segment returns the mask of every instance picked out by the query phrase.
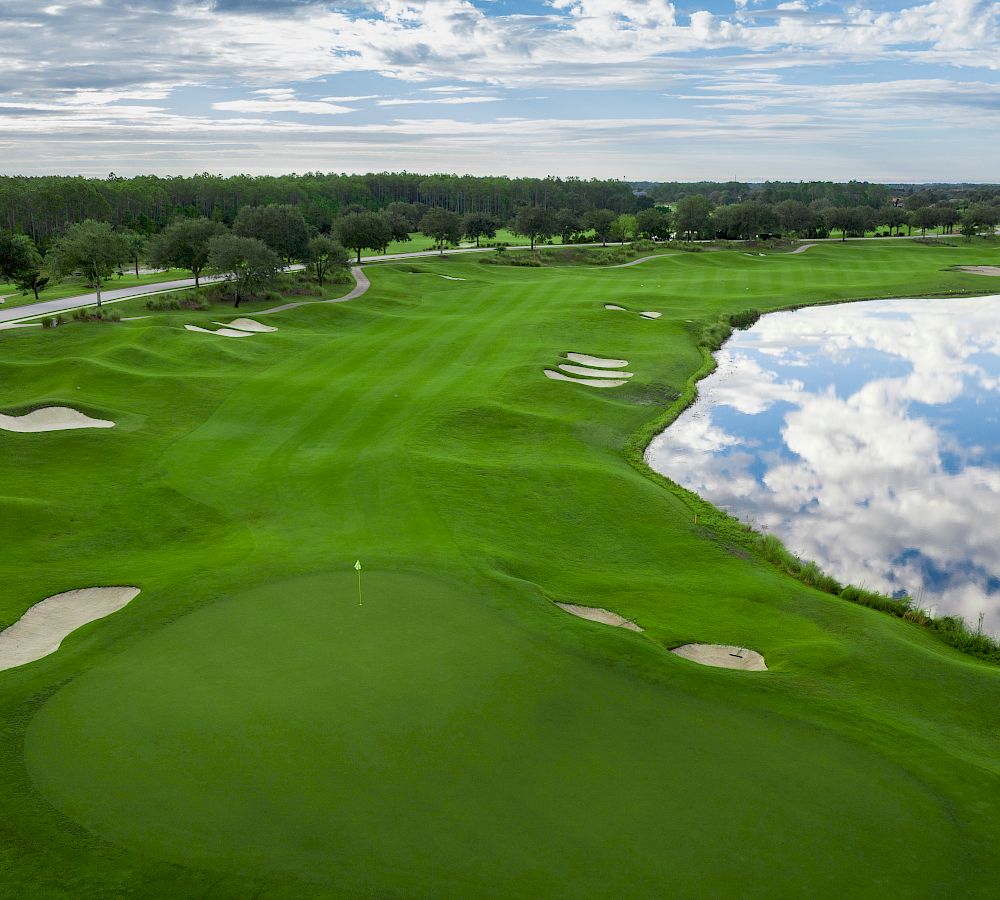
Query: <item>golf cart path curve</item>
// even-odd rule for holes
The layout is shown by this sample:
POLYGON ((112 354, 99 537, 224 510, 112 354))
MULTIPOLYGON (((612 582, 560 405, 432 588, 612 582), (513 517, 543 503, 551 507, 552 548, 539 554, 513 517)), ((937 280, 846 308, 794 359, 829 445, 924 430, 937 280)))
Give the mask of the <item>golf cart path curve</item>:
POLYGON ((284 304, 270 309, 256 312, 255 315, 267 315, 297 308, 308 305, 328 303, 342 303, 356 299, 366 293, 370 287, 370 282, 360 266, 356 265, 351 267, 350 271, 356 282, 355 287, 345 295, 334 299, 311 301, 301 301, 284 304))

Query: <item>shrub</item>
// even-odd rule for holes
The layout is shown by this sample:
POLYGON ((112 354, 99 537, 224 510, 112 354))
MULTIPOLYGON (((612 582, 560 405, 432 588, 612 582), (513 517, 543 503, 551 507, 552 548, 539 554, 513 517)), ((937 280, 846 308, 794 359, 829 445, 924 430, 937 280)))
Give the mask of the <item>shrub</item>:
POLYGON ((742 312, 733 314, 729 316, 729 322, 732 327, 739 330, 746 330, 756 323, 759 319, 761 314, 757 309, 749 309, 742 312))

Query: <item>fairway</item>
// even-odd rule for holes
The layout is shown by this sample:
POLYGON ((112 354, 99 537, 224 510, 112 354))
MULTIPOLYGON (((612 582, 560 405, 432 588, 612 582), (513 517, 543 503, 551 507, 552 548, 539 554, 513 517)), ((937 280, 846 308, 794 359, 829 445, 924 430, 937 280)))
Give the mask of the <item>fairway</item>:
MULTIPOLYGON (((0 498, 0 627, 50 595, 96 585, 133 585, 142 592, 122 610, 73 632, 54 655, 0 674, 0 864, 8 896, 587 896, 991 896, 1000 873, 995 848, 1000 835, 1000 670, 956 653, 917 627, 805 587, 747 551, 726 524, 627 459, 628 442, 660 421, 706 364, 697 340, 721 315, 843 299, 989 292, 994 281, 950 268, 996 261, 987 241, 937 247, 890 241, 817 245, 805 253, 687 252, 618 269, 482 265, 476 255, 366 266, 372 289, 351 303, 310 305, 265 317, 276 330, 236 341, 185 329, 232 321, 231 309, 168 312, 116 325, 78 324, 0 333, 0 414, 68 405, 115 428, 0 434, 0 450, 9 461, 0 498), (768 671, 711 669, 668 651, 689 643, 754 648, 768 671), (544 371, 569 363, 633 374, 609 391, 547 378, 544 371), (556 604, 603 608, 636 624, 642 633, 581 619, 556 604), (364 604, 359 604, 354 560, 363 561, 364 604), (657 320, 607 309, 660 312, 657 320)), ((119 303, 123 316, 145 314, 139 299, 119 303)))

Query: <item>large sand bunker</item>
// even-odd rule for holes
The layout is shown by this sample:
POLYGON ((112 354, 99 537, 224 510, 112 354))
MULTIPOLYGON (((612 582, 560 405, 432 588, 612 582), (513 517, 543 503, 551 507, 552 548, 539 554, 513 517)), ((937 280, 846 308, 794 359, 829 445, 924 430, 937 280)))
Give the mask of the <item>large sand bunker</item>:
POLYGON ((66 636, 87 623, 107 616, 121 609, 139 594, 139 588, 122 586, 80 589, 54 595, 33 606, 13 625, 0 633, 0 671, 13 668, 42 658, 56 651, 66 636))
POLYGON ((604 378, 621 378, 625 379, 633 377, 633 373, 621 371, 613 371, 605 369, 598 369, 566 364, 560 364, 558 369, 571 374, 585 377, 604 378))
POLYGON ((74 409, 67 407, 49 407, 33 411, 21 416, 15 416, 0 414, 0 429, 14 432, 32 433, 88 428, 112 428, 116 424, 111 421, 92 418, 74 409))
POLYGON ((982 265, 984 266, 958 266, 957 269, 963 272, 989 276, 1000 277, 1000 266, 982 265))
POLYGON ((564 381, 576 384, 600 388, 606 388, 617 387, 626 384, 627 380, 606 378, 581 378, 571 377, 561 372, 545 369, 544 374, 549 378, 555 380, 564 381))
POLYGON ((625 368, 628 364, 628 360, 596 357, 591 355, 572 352, 565 354, 570 361, 597 368, 625 368))
POLYGON ((231 329, 236 329, 243 332, 258 333, 267 333, 277 331, 277 328, 265 325, 249 318, 238 318, 229 323, 216 322, 213 323, 231 329))
POLYGON ((589 607, 557 602, 556 605, 563 610, 573 615, 590 621, 622 628, 637 632, 644 631, 641 627, 617 614, 602 608, 589 607))
POLYGON ((640 316, 646 319, 657 319, 662 316, 662 312, 650 311, 644 311, 640 312, 640 316))
POLYGON ((620 311, 624 311, 626 309, 620 305, 612 304, 605 304, 605 309, 612 310, 620 311))
POLYGON ((671 652, 686 659, 703 665, 749 671, 766 671, 767 667, 763 656, 755 651, 735 646, 708 644, 687 644, 671 650, 671 652))

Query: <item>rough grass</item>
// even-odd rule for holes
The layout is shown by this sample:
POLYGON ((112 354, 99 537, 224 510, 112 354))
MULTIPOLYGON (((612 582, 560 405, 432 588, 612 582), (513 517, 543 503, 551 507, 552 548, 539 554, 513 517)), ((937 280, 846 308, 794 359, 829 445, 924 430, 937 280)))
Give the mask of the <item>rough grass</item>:
POLYGON ((279 332, 232 341, 182 330, 218 318, 218 310, 168 312, 107 329, 77 324, 0 333, 0 409, 75 401, 121 425, 107 432, 0 436, 6 467, 0 506, 0 626, 51 593, 92 584, 136 584, 144 592, 121 613, 76 632, 54 656, 0 678, 0 871, 11 896, 554 896, 991 894, 998 872, 1000 671, 954 651, 920 626, 809 587, 757 556, 751 532, 641 466, 644 442, 694 395, 696 377, 712 367, 701 336, 742 311, 864 297, 990 290, 990 280, 940 269, 983 254, 981 249, 848 244, 759 259, 728 251, 679 255, 623 270, 488 268, 463 259, 419 264, 468 279, 417 278, 388 264, 368 270, 374 287, 359 303, 310 306, 269 317, 279 332), (540 375, 568 350, 629 359, 634 384, 597 394, 540 375), (769 673, 710 671, 665 652, 690 640, 739 644, 764 653, 769 673), (635 636, 563 615, 551 599, 611 608, 647 629, 635 636), (656 323, 603 310, 604 302, 665 313, 656 323), (364 560, 367 595, 359 606, 352 563, 364 560), (668 408, 649 406, 651 390, 679 398, 668 408))

